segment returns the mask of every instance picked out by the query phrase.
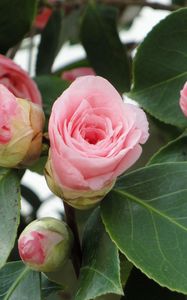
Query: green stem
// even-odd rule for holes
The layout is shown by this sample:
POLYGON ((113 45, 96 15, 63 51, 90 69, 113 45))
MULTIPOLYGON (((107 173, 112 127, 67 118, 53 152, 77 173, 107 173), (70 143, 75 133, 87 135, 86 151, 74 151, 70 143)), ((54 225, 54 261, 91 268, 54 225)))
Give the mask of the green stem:
POLYGON ((72 260, 73 266, 77 277, 78 279, 80 271, 82 256, 81 247, 80 242, 78 230, 76 220, 74 208, 73 208, 64 202, 64 208, 66 217, 66 221, 73 233, 74 237, 74 244, 72 252, 72 260))

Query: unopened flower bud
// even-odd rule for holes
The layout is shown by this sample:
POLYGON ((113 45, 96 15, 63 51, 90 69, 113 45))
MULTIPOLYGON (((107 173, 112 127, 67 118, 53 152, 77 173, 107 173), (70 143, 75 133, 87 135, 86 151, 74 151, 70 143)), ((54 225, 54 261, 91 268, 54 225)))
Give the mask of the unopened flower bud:
POLYGON ((28 265, 32 269, 37 271, 46 272, 51 272, 58 271, 69 257, 70 256, 73 239, 71 231, 67 225, 62 221, 50 217, 46 217, 32 222, 26 227, 20 236, 18 242, 19 253, 21 258, 24 263, 28 265))
POLYGON ((36 161, 39 157, 41 152, 42 140, 42 132, 44 124, 44 114, 42 108, 38 105, 26 100, 17 98, 4 86, 0 84, 0 151, 0 167, 20 167, 29 165, 36 161))

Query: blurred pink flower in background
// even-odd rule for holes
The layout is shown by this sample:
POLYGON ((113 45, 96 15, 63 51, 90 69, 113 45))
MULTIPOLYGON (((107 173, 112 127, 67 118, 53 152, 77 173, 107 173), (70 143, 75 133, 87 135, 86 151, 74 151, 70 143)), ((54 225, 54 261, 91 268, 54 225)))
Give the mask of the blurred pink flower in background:
POLYGON ((70 70, 64 71, 61 76, 62 79, 65 80, 69 81, 73 81, 77 78, 82 76, 91 75, 96 75, 95 71, 92 68, 88 67, 78 67, 80 68, 75 68, 70 70))
POLYGON ((48 22, 49 19, 52 13, 52 9, 47 7, 42 7, 40 11, 36 17, 34 22, 34 26, 39 29, 42 30, 43 30, 48 22))

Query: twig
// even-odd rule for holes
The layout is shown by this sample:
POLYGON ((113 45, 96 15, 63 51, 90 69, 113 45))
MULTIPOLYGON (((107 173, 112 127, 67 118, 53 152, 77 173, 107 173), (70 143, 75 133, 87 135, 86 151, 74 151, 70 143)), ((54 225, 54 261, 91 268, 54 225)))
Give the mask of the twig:
POLYGON ((74 237, 74 247, 72 253, 72 261, 77 278, 79 277, 82 256, 80 243, 78 230, 76 222, 75 213, 74 209, 64 202, 64 208, 66 217, 66 221, 73 233, 74 237))
POLYGON ((32 27, 30 33, 29 38, 30 36, 29 50, 28 65, 28 73, 31 75, 33 60, 33 56, 34 40, 34 36, 36 32, 34 27, 32 27))
POLYGON ((21 42, 20 42, 13 47, 14 48, 9 49, 8 54, 7 52, 7 57, 10 57, 8 58, 13 59, 15 56, 17 52, 20 48, 21 44, 21 42))

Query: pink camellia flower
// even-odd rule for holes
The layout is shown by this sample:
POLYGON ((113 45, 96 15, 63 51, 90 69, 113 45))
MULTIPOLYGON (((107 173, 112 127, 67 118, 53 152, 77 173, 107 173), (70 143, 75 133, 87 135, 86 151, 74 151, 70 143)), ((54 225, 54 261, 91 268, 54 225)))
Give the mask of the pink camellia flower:
POLYGON ((76 68, 69 70, 63 72, 61 78, 64 80, 70 81, 74 81, 77 78, 82 76, 91 75, 96 75, 94 70, 92 68, 88 67, 78 67, 80 68, 76 68))
POLYGON ((24 230, 20 236, 18 242, 18 247, 20 256, 24 263, 34 270, 45 272, 52 272, 58 270, 64 263, 68 258, 71 250, 72 242, 72 234, 70 230, 67 225, 63 222, 53 218, 48 217, 36 220, 29 224, 24 230))
POLYGON ((48 22, 49 19, 52 13, 52 9, 47 7, 43 7, 36 17, 34 22, 34 26, 39 29, 42 30, 43 30, 48 22))
POLYGON ((70 86, 56 101, 53 106, 49 124, 49 136, 51 145, 49 158, 46 167, 46 179, 51 190, 74 207, 82 209, 88 208, 103 198, 113 186, 117 177, 134 164, 141 154, 142 150, 141 144, 145 143, 148 137, 148 124, 145 113, 135 105, 124 103, 121 97, 115 89, 108 81, 101 77, 93 76, 85 76, 75 80, 70 86))
POLYGON ((187 82, 186 82, 183 87, 183 88, 180 92, 180 98, 179 102, 181 109, 185 116, 187 116, 187 82))
POLYGON ((0 84, 2 84, 8 88, 16 97, 26 99, 31 101, 36 104, 41 105, 42 105, 42 101, 40 93, 34 81, 30 78, 28 74, 15 63, 10 59, 0 54, 0 84))
POLYGON ((44 125, 44 114, 41 106, 35 104, 30 101, 24 99, 16 98, 4 85, 0 84, 0 167, 19 167, 29 165, 34 162, 39 158, 41 152, 42 142, 42 132, 44 125))

